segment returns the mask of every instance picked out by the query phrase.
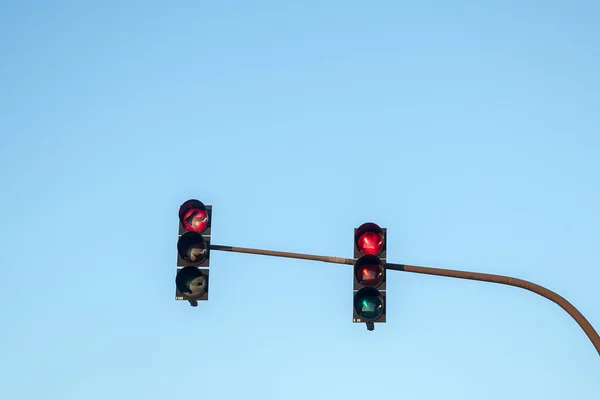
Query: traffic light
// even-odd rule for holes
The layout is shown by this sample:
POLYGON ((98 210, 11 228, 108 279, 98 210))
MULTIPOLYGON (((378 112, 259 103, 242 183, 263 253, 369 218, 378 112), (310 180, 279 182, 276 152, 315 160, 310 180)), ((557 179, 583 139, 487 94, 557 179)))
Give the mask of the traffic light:
POLYGON ((188 300, 192 306, 197 306, 197 300, 208 300, 210 251, 210 241, 212 214, 212 206, 206 206, 198 200, 193 199, 187 201, 180 206, 179 213, 179 227, 177 249, 176 300, 188 300))
POLYGON ((387 232, 385 228, 380 228, 376 223, 366 223, 354 230, 354 243, 353 298, 353 323, 366 323, 369 331, 374 329, 374 323, 381 323, 386 322, 386 249, 386 238, 387 232))

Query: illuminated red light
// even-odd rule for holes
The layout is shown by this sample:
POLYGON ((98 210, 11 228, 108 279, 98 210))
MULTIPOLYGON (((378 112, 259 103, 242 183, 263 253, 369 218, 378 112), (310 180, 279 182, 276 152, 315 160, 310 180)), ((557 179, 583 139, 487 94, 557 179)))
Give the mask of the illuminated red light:
POLYGON ((357 242, 357 246, 359 251, 364 254, 373 255, 377 255, 381 253, 383 249, 384 241, 383 234, 376 232, 372 231, 368 231, 359 236, 357 242))
POLYGON ((365 255, 370 255, 379 256, 385 249, 385 239, 384 230, 374 223, 369 222, 363 224, 355 230, 355 238, 356 250, 365 255))
POLYGON ((180 207, 179 216, 182 226, 187 230, 193 232, 201 233, 206 230, 209 224, 209 216, 205 205, 201 202, 197 200, 188 200, 180 207))
POLYGON ((190 231, 197 232, 201 232, 205 230, 208 224, 208 215, 206 211, 200 209, 192 208, 185 213, 183 219, 182 223, 185 229, 190 231))

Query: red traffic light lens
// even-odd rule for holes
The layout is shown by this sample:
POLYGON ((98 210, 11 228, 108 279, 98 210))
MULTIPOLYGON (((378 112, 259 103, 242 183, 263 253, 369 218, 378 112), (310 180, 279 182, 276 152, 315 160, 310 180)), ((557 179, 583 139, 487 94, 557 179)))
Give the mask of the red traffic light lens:
POLYGON ((197 200, 188 200, 180 207, 179 216, 181 223, 186 230, 200 233, 206 230, 208 226, 208 213, 205 205, 201 202, 197 200))
POLYGON ((362 257, 355 263, 354 270, 356 281, 361 285, 371 287, 377 287, 382 283, 384 276, 384 268, 380 260, 374 256, 367 255, 362 257))
POLYGON ((186 230, 194 232, 201 232, 205 230, 208 225, 208 216, 207 211, 195 208, 192 208, 186 212, 182 221, 182 224, 186 230))
POLYGON ((385 242, 383 231, 377 224, 371 223, 365 223, 358 228, 355 233, 355 241, 357 248, 362 254, 375 255, 379 255, 384 250, 385 242))
POLYGON ((375 232, 369 231, 364 233, 358 238, 357 242, 357 246, 360 252, 364 254, 373 255, 377 255, 381 253, 383 249, 384 241, 383 234, 375 232))
POLYGON ((179 256, 184 260, 190 263, 196 264, 200 264, 208 258, 208 251, 207 244, 199 233, 193 232, 187 232, 179 238, 177 246, 179 256))

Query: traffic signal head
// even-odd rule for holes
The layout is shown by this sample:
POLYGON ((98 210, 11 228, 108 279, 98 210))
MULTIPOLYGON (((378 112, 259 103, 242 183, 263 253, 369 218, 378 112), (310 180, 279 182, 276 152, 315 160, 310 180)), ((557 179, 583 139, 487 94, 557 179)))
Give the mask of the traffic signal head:
POLYGON ((209 270, 190 266, 178 269, 176 279, 176 300, 207 300, 208 296, 209 270))
POLYGON ((367 330, 373 330, 375 322, 386 322, 386 241, 387 230, 371 222, 363 224, 354 230, 354 242, 353 297, 353 323, 367 323, 367 330))
POLYGON ((376 223, 366 223, 355 229, 354 238, 354 258, 358 258, 364 255, 370 255, 377 256, 381 258, 386 258, 386 229, 382 229, 376 223))
POLYGON ((200 200, 192 199, 185 202, 180 206, 178 214, 179 220, 179 225, 177 247, 177 266, 182 268, 177 268, 176 283, 176 300, 188 300, 193 307, 198 305, 197 300, 208 300, 208 282, 210 258, 210 240, 212 216, 212 206, 205 206, 200 200))

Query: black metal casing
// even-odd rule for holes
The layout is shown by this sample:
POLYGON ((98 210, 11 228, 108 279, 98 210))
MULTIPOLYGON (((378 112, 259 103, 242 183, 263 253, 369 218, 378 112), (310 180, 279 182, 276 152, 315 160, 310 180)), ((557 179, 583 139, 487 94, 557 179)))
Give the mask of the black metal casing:
MULTIPOLYGON (((210 255, 211 228, 212 222, 212 205, 205 205, 200 202, 205 209, 207 214, 208 222, 206 229, 197 233, 201 236, 206 248, 205 259, 199 263, 185 260, 181 257, 179 250, 179 243, 182 236, 189 232, 183 225, 181 219, 181 215, 179 215, 178 238, 177 242, 178 246, 177 253, 177 270, 176 283, 177 281, 177 277, 184 267, 196 267, 204 276, 206 280, 206 284, 205 293, 198 298, 192 299, 182 293, 176 285, 176 300, 197 300, 202 301, 208 300, 209 285, 210 281, 209 277, 210 255)), ((182 204, 182 206, 191 201, 198 201, 192 199, 182 204)))
POLYGON ((354 254, 353 277, 353 323, 366 323, 370 331, 373 323, 386 323, 386 277, 387 273, 386 268, 387 246, 387 229, 379 227, 376 223, 366 223, 354 229, 354 254), (381 315, 374 320, 369 320, 363 319, 357 314, 355 305, 357 293, 362 289, 373 290, 373 295, 378 295, 382 298, 383 311, 381 315), (357 268, 360 268, 359 262, 369 257, 371 257, 383 267, 382 280, 374 286, 366 286, 359 283, 356 276, 357 268), (382 234, 383 238, 383 244, 382 251, 376 255, 368 255, 361 252, 358 248, 357 242, 359 237, 364 233, 371 230, 382 234))

